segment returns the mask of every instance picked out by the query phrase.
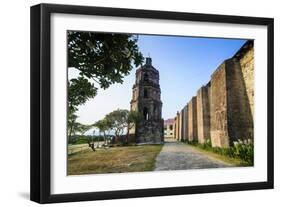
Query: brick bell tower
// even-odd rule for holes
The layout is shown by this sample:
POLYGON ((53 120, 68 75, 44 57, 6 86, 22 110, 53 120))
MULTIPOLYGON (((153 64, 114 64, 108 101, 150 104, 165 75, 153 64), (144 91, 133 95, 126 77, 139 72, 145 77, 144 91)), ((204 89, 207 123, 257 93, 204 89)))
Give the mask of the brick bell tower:
POLYGON ((159 83, 159 71, 152 66, 152 59, 150 58, 146 58, 146 63, 138 69, 136 71, 136 80, 133 86, 133 94, 131 102, 130 101, 132 111, 138 111, 142 116, 141 120, 134 128, 130 130, 130 134, 135 134, 136 142, 139 143, 161 143, 164 141, 163 126, 162 112, 161 91, 159 83))

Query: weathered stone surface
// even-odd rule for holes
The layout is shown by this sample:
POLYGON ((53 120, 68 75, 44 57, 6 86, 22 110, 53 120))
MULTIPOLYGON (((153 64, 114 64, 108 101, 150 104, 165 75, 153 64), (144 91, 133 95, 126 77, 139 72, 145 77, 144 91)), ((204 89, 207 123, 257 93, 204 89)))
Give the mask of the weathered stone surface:
POLYGON ((176 131, 176 139, 179 140, 180 136, 180 116, 179 112, 177 112, 176 123, 177 124, 176 131))
POLYGON ((210 138, 210 109, 209 94, 210 82, 209 84, 200 88, 197 93, 197 119, 198 137, 198 141, 199 143, 203 143, 208 139, 210 138))
POLYGON ((254 114, 254 46, 254 41, 247 41, 232 58, 233 62, 232 63, 234 71, 235 72, 231 73, 229 79, 233 79, 229 83, 228 87, 232 89, 228 92, 229 111, 229 133, 231 144, 238 139, 244 140, 245 139, 254 139, 254 120, 253 122, 254 114))
POLYGON ((137 133, 136 140, 137 138, 137 143, 161 143, 163 140, 163 133, 162 131, 163 126, 162 121, 160 122, 156 122, 152 120, 147 120, 149 121, 142 122, 137 125, 137 133), (161 130, 159 130, 160 128, 161 130))
MULTIPOLYGON (((183 108, 182 135, 184 141, 185 139, 185 134, 187 134, 188 141, 193 141, 198 140, 202 144, 205 140, 205 139, 210 137, 212 142, 212 146, 227 147, 233 145, 233 142, 239 139, 254 139, 254 125, 253 121, 254 111, 254 54, 253 41, 247 41, 237 52, 233 57, 223 62, 215 71, 212 75, 210 83, 198 90, 197 97, 192 98, 186 107, 183 108), (186 114, 187 118, 185 121, 185 112, 186 114)), ((179 128, 179 115, 176 117, 175 128, 179 128)), ((178 134, 181 133, 177 129, 178 134)))
POLYGON ((253 139, 253 116, 252 112, 253 108, 253 65, 244 66, 241 62, 247 62, 244 60, 252 61, 251 57, 252 51, 244 51, 242 47, 234 57, 225 61, 215 72, 212 76, 211 83, 211 105, 210 109, 211 113, 211 137, 213 146, 226 147, 233 145, 233 142, 239 139, 253 139), (244 57, 245 53, 248 57, 244 57))
POLYGON ((183 129, 183 116, 182 109, 179 113, 179 138, 177 139, 181 140, 182 139, 183 129))
POLYGON ((210 132, 212 144, 212 146, 224 147, 228 147, 229 145, 227 123, 227 96, 226 91, 227 93, 226 86, 226 72, 225 68, 226 66, 225 61, 224 63, 220 65, 218 69, 212 74, 211 83, 211 88, 210 121, 210 132))
POLYGON ((198 140, 197 129, 197 104, 196 97, 193 97, 190 101, 188 105, 188 140, 191 141, 196 141, 198 140))
POLYGON ((240 54, 240 56, 236 58, 239 60, 241 68, 243 78, 245 86, 247 96, 250 107, 252 118, 254 115, 254 53, 253 42, 249 42, 249 44, 245 46, 244 53, 240 54))
POLYGON ((183 133, 182 140, 184 141, 188 140, 188 105, 186 105, 183 110, 183 133))
POLYGON ((177 134, 177 129, 176 131, 177 125, 177 117, 175 117, 174 120, 173 128, 174 132, 174 137, 172 138, 176 139, 177 135, 176 132, 177 134))
POLYGON ((151 58, 146 58, 146 64, 140 68, 136 72, 136 81, 133 87, 133 95, 131 103, 131 111, 137 111, 142 114, 143 118, 134 128, 130 130, 129 134, 135 134, 137 144, 138 143, 159 143, 163 142, 164 133, 163 129, 162 110, 162 104, 160 96, 161 92, 159 82, 159 72, 152 66, 152 62, 151 58))
POLYGON ((175 138, 177 141, 178 137, 178 126, 179 128, 178 120, 178 114, 177 112, 175 119, 175 124, 174 131, 175 129, 174 135, 175 133, 175 138))
POLYGON ((227 109, 228 115, 227 117, 229 141, 230 141, 229 145, 232 145, 234 141, 237 141, 238 139, 245 140, 253 138, 253 118, 251 113, 251 109, 246 89, 245 81, 243 77, 241 68, 240 63, 235 57, 231 61, 227 61, 227 73, 226 71, 227 77, 227 109))

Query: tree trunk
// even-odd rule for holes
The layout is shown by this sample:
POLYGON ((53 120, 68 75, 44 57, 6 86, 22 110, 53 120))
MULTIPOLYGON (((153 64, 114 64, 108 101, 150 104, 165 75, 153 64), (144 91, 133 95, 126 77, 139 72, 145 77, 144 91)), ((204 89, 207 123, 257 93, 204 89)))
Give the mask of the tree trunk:
POLYGON ((107 135, 104 131, 104 148, 107 144, 107 135))
POLYGON ((122 145, 126 144, 125 143, 123 132, 123 130, 122 128, 120 135, 121 138, 122 136, 122 145))
POLYGON ((74 121, 72 121, 70 125, 70 128, 68 136, 68 143, 70 143, 70 140, 73 130, 74 121))
POLYGON ((95 149, 94 142, 92 142, 91 144, 90 142, 90 147, 91 147, 93 151, 97 151, 95 149))
POLYGON ((129 144, 129 133, 130 127, 128 123, 127 129, 126 142, 126 144, 129 144))
POLYGON ((116 134, 112 139, 112 144, 115 144, 116 134))
POLYGON ((98 141, 97 148, 99 148, 100 142, 99 144, 100 140, 101 133, 99 133, 98 141))

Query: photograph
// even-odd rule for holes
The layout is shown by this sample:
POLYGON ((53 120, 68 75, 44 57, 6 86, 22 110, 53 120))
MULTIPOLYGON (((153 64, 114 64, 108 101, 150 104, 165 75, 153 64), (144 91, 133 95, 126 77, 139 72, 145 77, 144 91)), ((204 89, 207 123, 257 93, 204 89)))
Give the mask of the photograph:
POLYGON ((197 13, 155 10, 58 4, 38 4, 31 7, 31 38, 30 53, 31 58, 30 77, 31 88, 30 184, 31 200, 40 203, 68 202, 192 194, 197 194, 268 189, 274 189, 274 18, 247 15, 241 16, 224 13, 197 13))
POLYGON ((97 174, 187 170, 244 167, 254 167, 254 147, 255 69, 254 60, 255 48, 253 39, 147 34, 114 33, 106 32, 66 30, 67 69, 67 118, 67 135, 66 139, 67 149, 67 176, 97 174))

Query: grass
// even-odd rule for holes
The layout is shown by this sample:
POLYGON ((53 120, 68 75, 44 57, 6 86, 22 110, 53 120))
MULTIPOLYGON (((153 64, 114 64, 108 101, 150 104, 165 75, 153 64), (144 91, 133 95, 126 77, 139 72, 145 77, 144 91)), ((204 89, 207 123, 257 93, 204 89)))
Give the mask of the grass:
POLYGON ((68 171, 68 175, 94 174, 103 173, 115 173, 130 172, 134 172, 153 171, 156 157, 161 150, 163 145, 143 145, 141 146, 112 147, 105 149, 100 149, 94 152, 90 149, 84 151, 80 153, 73 154, 68 156, 68 166, 67 164, 68 171))
POLYGON ((230 165, 235 166, 248 166, 248 164, 244 161, 239 159, 226 156, 218 154, 214 152, 203 149, 197 146, 191 145, 189 143, 189 146, 196 150, 201 152, 209 157, 213 158, 214 159, 222 161, 230 165))

